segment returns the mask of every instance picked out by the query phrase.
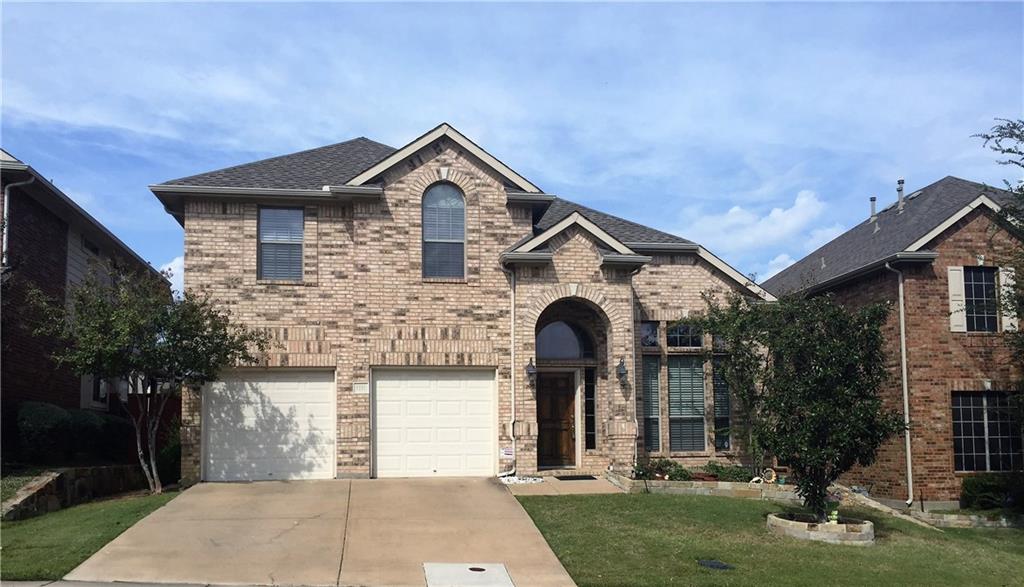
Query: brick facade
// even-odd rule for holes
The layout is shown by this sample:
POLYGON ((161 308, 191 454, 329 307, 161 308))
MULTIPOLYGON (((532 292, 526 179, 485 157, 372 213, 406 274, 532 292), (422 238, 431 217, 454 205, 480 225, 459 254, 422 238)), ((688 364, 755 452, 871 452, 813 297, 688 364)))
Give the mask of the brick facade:
MULTIPOLYGON (((506 270, 499 263, 500 254, 533 230, 532 204, 508 202, 503 178, 452 140, 441 137, 383 175, 384 194, 381 199, 305 206, 303 284, 259 281, 256 266, 256 202, 227 202, 213 197, 189 196, 184 206, 186 288, 203 289, 247 326, 271 329, 278 343, 265 359, 268 367, 321 367, 335 369, 337 390, 337 476, 370 476, 372 450, 370 381, 374 369, 385 367, 454 367, 495 369, 498 392, 498 448, 516 451, 513 459, 503 449, 499 469, 515 467, 519 473, 536 473, 537 422, 535 393, 523 369, 535 355, 535 332, 555 315, 571 318, 590 329, 600 351, 596 360, 597 448, 584 454, 578 469, 597 473, 609 466, 628 473, 637 447, 635 384, 639 379, 635 327, 639 312, 654 312, 673 320, 704 308, 701 290, 741 287, 688 254, 659 257, 635 275, 632 269, 604 265, 596 238, 573 225, 549 241, 554 261, 545 265, 517 265, 506 270), (457 185, 466 197, 465 279, 426 279, 422 277, 420 199, 428 187, 441 180, 457 185), (626 384, 621 384, 613 371, 621 358, 630 369, 626 384), (515 424, 511 419, 514 386, 515 424)), ((183 478, 192 482, 200 478, 201 411, 197 393, 191 392, 183 403, 183 478)))
MULTIPOLYGON (((938 252, 938 258, 928 265, 904 269, 904 287, 906 324, 914 499, 929 502, 955 501, 959 498, 960 484, 966 473, 954 473, 951 400, 953 391, 974 391, 1008 389, 1016 375, 1011 368, 1010 352, 1002 333, 951 332, 947 270, 951 266, 999 266, 1000 260, 1008 258, 1013 243, 1005 232, 996 229, 990 213, 978 209, 949 228, 923 248, 938 252)), ((888 363, 892 376, 883 393, 887 406, 902 411, 896 274, 883 271, 836 288, 834 292, 839 300, 854 305, 876 302, 890 302, 894 307, 885 327, 888 363)), ((886 443, 873 466, 847 474, 846 481, 872 487, 872 493, 880 497, 901 501, 907 498, 904 440, 898 437, 886 443)))

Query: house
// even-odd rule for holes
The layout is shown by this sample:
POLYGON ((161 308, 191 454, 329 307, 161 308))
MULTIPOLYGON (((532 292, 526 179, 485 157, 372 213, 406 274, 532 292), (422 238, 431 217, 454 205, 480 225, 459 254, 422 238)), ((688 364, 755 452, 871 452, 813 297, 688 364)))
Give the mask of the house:
POLYGON ((485 476, 507 473, 628 471, 638 458, 661 455, 699 462, 736 456, 725 429, 730 413, 728 395, 700 351, 710 338, 676 322, 703 308, 702 290, 729 290, 768 300, 770 295, 699 244, 576 204, 546 192, 450 126, 442 124, 398 149, 363 138, 153 185, 151 190, 185 229, 185 289, 204 289, 241 323, 271 332, 276 342, 261 368, 229 370, 218 381, 183 398, 183 478, 189 481, 336 477, 485 476))
POLYGON ((50 357, 56 348, 57 341, 33 334, 34 327, 27 318, 25 294, 31 286, 56 299, 66 299, 70 288, 84 279, 94 262, 115 260, 119 263, 158 274, 149 264, 35 169, 0 149, 0 177, 3 187, 3 234, 2 265, 4 285, 3 300, 2 359, 0 369, 4 438, 11 441, 16 428, 14 422, 19 404, 24 401, 46 402, 66 408, 108 411, 111 385, 90 376, 77 376, 68 367, 55 364, 50 357))
POLYGON ((888 406, 903 413, 910 432, 885 444, 874 465, 850 473, 845 481, 869 488, 872 495, 897 503, 923 500, 925 506, 948 507, 959 498, 961 480, 978 472, 1020 469, 1024 463, 1019 427, 1015 433, 1002 406, 1017 377, 1003 332, 1018 329, 1016 316, 1000 312, 999 292, 1013 281, 1013 270, 999 266, 1019 244, 995 224, 995 216, 1010 193, 954 177, 947 177, 903 197, 903 180, 898 183, 898 200, 877 214, 872 197, 870 217, 762 284, 774 294, 830 294, 843 303, 856 306, 872 303, 889 303, 893 309, 885 325, 886 351, 892 377, 882 393, 888 406))

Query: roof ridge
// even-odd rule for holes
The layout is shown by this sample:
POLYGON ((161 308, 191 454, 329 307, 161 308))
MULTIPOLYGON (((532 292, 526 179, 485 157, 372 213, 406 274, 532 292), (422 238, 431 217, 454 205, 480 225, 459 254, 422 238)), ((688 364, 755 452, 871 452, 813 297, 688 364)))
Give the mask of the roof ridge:
POLYGON ((186 180, 213 173, 218 173, 265 163, 281 159, 337 147, 359 141, 364 141, 390 149, 396 150, 394 147, 375 141, 364 136, 360 136, 338 142, 284 154, 264 158, 217 169, 181 177, 163 182, 162 185, 175 185, 175 182, 186 180))

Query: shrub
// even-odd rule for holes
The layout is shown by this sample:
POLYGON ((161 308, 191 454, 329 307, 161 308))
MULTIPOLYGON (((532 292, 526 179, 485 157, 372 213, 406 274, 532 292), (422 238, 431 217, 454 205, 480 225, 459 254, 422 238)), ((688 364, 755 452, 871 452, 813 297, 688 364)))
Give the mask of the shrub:
POLYGON ((175 483, 180 480, 181 458, 180 429, 180 422, 176 420, 171 423, 164 439, 164 445, 159 451, 157 457, 157 470, 162 482, 169 483, 175 483))
POLYGON ((51 404, 40 402, 23 402, 18 409, 17 425, 22 458, 31 463, 57 463, 67 459, 73 446, 72 435, 72 420, 67 410, 51 404))
POLYGON ((104 413, 99 415, 102 421, 101 433, 97 456, 103 459, 120 463, 131 463, 137 458, 137 452, 135 440, 135 430, 131 421, 127 418, 104 413))
POLYGON ((753 477, 748 469, 742 466, 730 465, 726 465, 716 462, 709 462, 703 468, 704 471, 717 477, 719 481, 734 482, 747 482, 753 477))
POLYGON ((73 441, 73 452, 80 453, 87 453, 90 457, 102 452, 104 418, 95 411, 74 409, 67 411, 69 416, 71 437, 73 441))
POLYGON ((688 480, 692 478, 691 472, 678 463, 669 459, 662 458, 652 460, 643 465, 638 465, 633 476, 637 479, 650 480, 660 479, 675 480, 688 480))
POLYGON ((960 506, 965 509, 989 509, 1011 507, 1018 509, 1024 509, 1024 473, 1001 473, 999 474, 983 474, 966 477, 963 481, 961 489, 960 506))

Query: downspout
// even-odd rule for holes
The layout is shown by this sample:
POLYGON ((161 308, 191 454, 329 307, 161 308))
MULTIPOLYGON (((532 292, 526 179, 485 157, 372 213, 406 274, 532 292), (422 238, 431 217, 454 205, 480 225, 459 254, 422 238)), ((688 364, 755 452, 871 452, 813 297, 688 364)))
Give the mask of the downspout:
MULTIPOLYGON (((638 448, 640 441, 640 436, 637 409, 636 375, 635 370, 637 365, 635 348, 636 342, 636 337, 634 331, 633 342, 633 356, 631 357, 633 369, 634 380, 632 398, 632 407, 634 426, 634 437, 633 448, 632 469, 629 476, 632 477, 636 471, 638 460, 638 448)), ((630 279, 631 301, 631 315, 632 325, 635 330, 636 324, 636 296, 634 288, 632 286, 632 278, 642 270, 642 266, 636 269, 629 274, 630 279)))
POLYGON ((907 358, 904 288, 904 276, 902 271, 892 268, 888 261, 884 267, 898 275, 898 295, 900 339, 901 374, 904 424, 906 475, 908 490, 908 498, 905 502, 908 507, 914 502, 910 427, 909 404, 909 392, 907 358))
POLYGON ((517 457, 515 431, 514 427, 516 419, 516 342, 515 338, 516 278, 515 271, 506 269, 502 264, 501 270, 509 276, 511 285, 510 304, 510 356, 511 366, 510 370, 511 388, 511 416, 508 424, 512 447, 512 454, 513 458, 511 468, 498 474, 499 477, 514 476, 516 472, 516 463, 517 457))
POLYGON ((4 187, 3 196, 3 212, 2 219, 3 223, 2 250, 2 267, 7 269, 8 263, 8 245, 10 189, 16 187, 27 185, 35 181, 35 175, 26 180, 9 184, 4 187))

